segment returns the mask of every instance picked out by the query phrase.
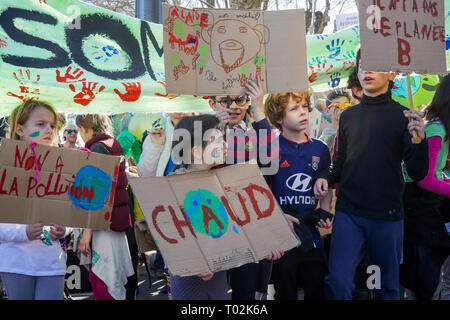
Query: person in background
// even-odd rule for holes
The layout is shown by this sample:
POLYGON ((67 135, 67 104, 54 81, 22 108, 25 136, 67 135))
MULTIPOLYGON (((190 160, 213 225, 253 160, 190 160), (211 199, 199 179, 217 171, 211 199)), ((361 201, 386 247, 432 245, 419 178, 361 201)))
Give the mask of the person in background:
POLYGON ((332 148, 339 124, 339 119, 342 112, 351 106, 350 97, 345 89, 337 89, 329 93, 327 97, 326 104, 326 112, 332 121, 332 128, 328 128, 324 129, 319 139, 323 141, 328 145, 331 150, 332 148))
POLYGON ((358 71, 355 67, 355 69, 350 75, 348 79, 347 89, 351 91, 351 94, 352 98, 350 102, 354 105, 359 104, 362 98, 363 94, 363 89, 360 82, 358 78, 358 71))
POLYGON ((8 117, 1 117, 0 120, 0 143, 2 138, 6 137, 8 129, 8 117))
POLYGON ((450 238, 446 228, 444 214, 440 209, 445 198, 450 198, 450 178, 443 172, 447 164, 447 158, 449 153, 450 123, 450 74, 442 79, 431 103, 425 109, 425 118, 427 122, 425 130, 429 148, 428 153, 429 168, 426 177, 421 180, 414 181, 406 174, 406 184, 404 196, 405 208, 404 233, 404 261, 400 268, 400 280, 404 287, 412 291, 418 300, 429 300, 433 298, 438 298, 440 293, 444 297, 449 298, 448 285, 444 281, 448 276, 448 267, 442 267, 450 254, 450 238))
POLYGON ((78 144, 77 146, 78 137, 78 133, 79 131, 77 127, 74 123, 70 123, 64 128, 63 135, 63 142, 64 142, 62 146, 66 148, 76 148, 80 146, 78 144))
MULTIPOLYGON (((67 119, 65 114, 63 113, 57 113, 57 131, 60 132, 67 124, 67 119)), ((61 138, 58 134, 57 139, 58 137, 58 146, 60 146, 61 148, 62 144, 61 138)))
MULTIPOLYGON (((121 160, 119 171, 111 219, 110 231, 85 229, 80 244, 80 252, 86 256, 91 255, 92 259, 92 265, 89 276, 93 291, 93 300, 124 300, 126 296, 126 285, 134 274, 133 266, 127 239, 125 232, 131 228, 131 217, 128 203, 127 178, 125 171, 125 161, 121 160)), ((110 121, 106 115, 88 114, 90 115, 77 115, 76 123, 80 130, 80 134, 85 143, 85 148, 95 152, 107 155, 122 156, 122 149, 118 141, 111 137, 112 131, 110 121)))
MULTIPOLYGON (((353 300, 372 300, 372 290, 368 289, 367 284, 367 280, 369 276, 367 270, 370 264, 370 260, 367 253, 355 271, 355 288, 353 291, 353 300)), ((351 105, 359 104, 362 98, 363 94, 363 90, 359 81, 357 69, 355 69, 350 75, 348 81, 347 90, 351 91, 351 105)), ((331 160, 332 161, 337 157, 337 146, 338 136, 339 135, 335 134, 333 139, 328 139, 326 144, 330 146, 331 160), (332 147, 331 143, 333 140, 332 147)), ((339 190, 339 184, 336 184, 334 187, 335 196, 333 202, 333 207, 335 205, 339 190)), ((330 234, 325 240, 326 242, 332 238, 330 234)), ((344 111, 342 110, 340 114, 344 111)))

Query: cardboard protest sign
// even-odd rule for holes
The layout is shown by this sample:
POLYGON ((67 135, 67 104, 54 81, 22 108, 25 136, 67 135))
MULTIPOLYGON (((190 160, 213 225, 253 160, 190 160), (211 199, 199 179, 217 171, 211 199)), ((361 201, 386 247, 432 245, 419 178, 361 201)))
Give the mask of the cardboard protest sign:
POLYGON ((188 276, 206 272, 216 272, 263 259, 273 250, 288 250, 300 244, 295 234, 290 228, 257 165, 249 164, 240 164, 214 170, 162 177, 150 177, 130 178, 129 182, 142 210, 152 235, 171 273, 178 276, 188 276))
POLYGON ((359 0, 359 8, 361 43, 361 61, 363 70, 379 72, 398 71, 408 73, 414 72, 419 73, 441 74, 446 73, 445 18, 444 1, 431 0, 390 1, 386 0, 359 0))
POLYGON ((163 4, 163 20, 164 56, 167 92, 177 94, 218 95, 241 95, 247 79, 255 80, 257 76, 261 76, 263 85, 267 93, 299 91, 307 91, 307 70, 305 16, 304 10, 268 11, 212 9, 189 9, 163 4))
POLYGON ((41 223, 46 225, 54 223, 69 227, 76 227, 109 230, 112 208, 114 201, 114 195, 119 169, 120 157, 110 156, 72 149, 35 145, 35 156, 30 143, 4 138, 0 144, 0 222, 26 224, 41 223))
POLYGON ((351 12, 353 13, 341 14, 336 15, 335 22, 335 26, 337 31, 344 29, 350 26, 357 25, 358 25, 359 21, 358 14, 357 12, 351 12))

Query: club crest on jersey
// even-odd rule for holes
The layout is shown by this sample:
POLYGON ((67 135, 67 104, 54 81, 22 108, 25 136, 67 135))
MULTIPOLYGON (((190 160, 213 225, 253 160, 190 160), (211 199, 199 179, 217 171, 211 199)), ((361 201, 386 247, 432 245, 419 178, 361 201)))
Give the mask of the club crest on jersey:
POLYGON ((312 168, 315 170, 317 170, 319 165, 320 159, 320 157, 312 156, 312 168))

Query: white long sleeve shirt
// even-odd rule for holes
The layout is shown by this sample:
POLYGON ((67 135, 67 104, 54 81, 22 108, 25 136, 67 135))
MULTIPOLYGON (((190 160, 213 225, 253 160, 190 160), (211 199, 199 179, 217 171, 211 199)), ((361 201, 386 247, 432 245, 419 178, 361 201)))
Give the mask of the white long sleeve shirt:
POLYGON ((59 241, 53 241, 51 246, 45 244, 40 240, 29 240, 26 234, 26 225, 20 224, 12 224, 0 223, 0 272, 14 273, 32 276, 58 276, 65 275, 66 271, 66 254, 63 250, 59 241))
POLYGON ((159 145, 152 143, 150 136, 147 136, 143 143, 142 151, 139 162, 137 166, 138 175, 142 177, 155 176, 163 176, 171 155, 172 143, 172 139, 174 128, 172 123, 170 117, 166 117, 166 130, 165 128, 166 141, 164 145, 159 145))

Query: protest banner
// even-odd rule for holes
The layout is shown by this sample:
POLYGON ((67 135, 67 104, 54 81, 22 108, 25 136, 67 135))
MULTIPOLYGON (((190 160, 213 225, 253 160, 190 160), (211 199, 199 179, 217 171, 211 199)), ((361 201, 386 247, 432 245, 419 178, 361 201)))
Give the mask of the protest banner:
POLYGON ((85 2, 74 0, 69 1, 5 0, 0 2, 0 97, 0 113, 7 116, 14 107, 24 100, 31 99, 46 101, 54 105, 58 112, 83 113, 160 112, 175 112, 187 110, 200 112, 209 109, 208 101, 202 97, 167 95, 165 88, 162 25, 151 23, 101 8, 85 2))
POLYGON ((286 251, 300 244, 298 239, 290 227, 256 164, 240 164, 209 171, 203 171, 164 177, 148 177, 130 178, 129 182, 137 199, 154 240, 162 254, 171 274, 178 276, 188 276, 206 272, 216 272, 263 259, 273 250, 281 250, 286 251))
MULTIPOLYGON (((38 99, 51 103, 58 112, 77 113, 105 113, 110 114, 128 112, 200 112, 211 111, 206 96, 170 95, 166 92, 163 46, 163 26, 116 13, 81 1, 1 0, 0 8, 0 116, 9 115, 18 104, 27 99, 38 99)), ((314 91, 323 91, 346 86, 348 77, 355 67, 356 48, 360 41, 359 26, 353 26, 331 34, 307 35, 306 40, 309 86, 314 91)), ((446 2, 446 41, 447 66, 450 70, 450 3, 446 2)), ((424 57, 425 62, 432 57, 424 57)))
POLYGON ((304 10, 291 10, 275 11, 211 9, 190 9, 163 4, 164 55, 167 92, 175 94, 220 95, 242 95, 247 79, 256 80, 257 76, 261 77, 263 86, 266 92, 271 93, 301 91, 306 91, 308 87, 307 76, 305 16, 304 10))
MULTIPOLYGON (((427 75, 415 74, 410 76, 411 90, 413 105, 414 109, 419 111, 432 100, 441 80, 444 76, 436 75, 427 75)), ((401 73, 397 75, 394 81, 394 86, 391 90, 393 99, 401 104, 406 107, 410 107, 407 81, 406 74, 401 73)))
POLYGON ((359 5, 360 28, 361 38, 361 47, 365 49, 361 50, 361 63, 363 70, 378 72, 394 72, 440 74, 446 73, 445 32, 445 10, 443 1, 425 0, 397 1, 379 0, 360 0, 359 5))
POLYGON ((354 12, 355 13, 338 14, 335 21, 336 25, 336 30, 338 31, 346 28, 350 26, 357 25, 359 24, 358 13, 354 12))
POLYGON ((34 145, 24 141, 5 139, 1 141, 0 150, 0 222, 5 223, 31 224, 40 223, 47 225, 53 223, 69 227, 76 227, 109 230, 115 191, 119 169, 120 157, 110 156, 73 149, 34 145))

